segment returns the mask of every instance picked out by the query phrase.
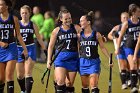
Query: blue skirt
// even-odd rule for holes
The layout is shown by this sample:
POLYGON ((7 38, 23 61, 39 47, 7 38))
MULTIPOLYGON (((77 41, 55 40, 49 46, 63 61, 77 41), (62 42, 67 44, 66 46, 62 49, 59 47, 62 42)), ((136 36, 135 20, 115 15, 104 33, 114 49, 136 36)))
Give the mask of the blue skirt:
POLYGON ((120 49, 120 53, 118 55, 118 59, 127 60, 127 56, 126 58, 124 47, 121 47, 120 49))
MULTIPOLYGON (((31 44, 33 45, 28 45, 26 46, 28 51, 28 56, 34 61, 36 61, 36 48, 35 44, 31 44)), ((25 60, 21 57, 23 50, 22 46, 18 46, 18 61, 19 63, 24 61, 25 60)))
MULTIPOLYGON (((126 57, 128 57, 128 55, 134 55, 134 51, 136 51, 134 49, 125 47, 125 49, 124 47, 126 57)), ((140 49, 137 56, 140 57, 140 49)))
POLYGON ((55 61, 54 62, 54 66, 57 67, 62 67, 70 71, 76 72, 77 70, 78 72, 78 66, 79 62, 78 53, 76 52, 60 52, 55 61))
POLYGON ((17 46, 15 42, 11 43, 10 43, 8 47, 9 48, 4 48, 0 47, 0 62, 6 63, 8 61, 13 60, 17 60, 18 58, 18 53, 17 46))
POLYGON ((79 71, 79 72, 81 76, 84 75, 96 74, 94 73, 99 74, 101 69, 100 67, 100 64, 101 62, 99 58, 94 59, 80 58, 79 71))

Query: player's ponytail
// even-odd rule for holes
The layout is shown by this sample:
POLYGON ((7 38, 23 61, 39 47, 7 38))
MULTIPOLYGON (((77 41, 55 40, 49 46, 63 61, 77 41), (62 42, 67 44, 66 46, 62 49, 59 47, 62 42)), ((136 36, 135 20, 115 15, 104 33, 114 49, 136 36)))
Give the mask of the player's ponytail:
POLYGON ((130 3, 128 12, 131 17, 135 11, 136 13, 136 11, 138 7, 136 4, 131 4, 130 3))
POLYGON ((94 13, 95 12, 91 11, 86 15, 85 14, 87 21, 90 21, 91 26, 93 26, 94 20, 94 13))

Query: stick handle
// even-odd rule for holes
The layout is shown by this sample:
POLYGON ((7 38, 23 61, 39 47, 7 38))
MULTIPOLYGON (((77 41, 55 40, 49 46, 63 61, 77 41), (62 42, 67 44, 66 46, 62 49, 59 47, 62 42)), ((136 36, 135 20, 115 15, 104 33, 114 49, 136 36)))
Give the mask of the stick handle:
MULTIPOLYGON (((109 86, 108 93, 112 93, 112 67, 110 67, 109 78, 109 86)), ((112 58, 113 54, 111 52, 110 57, 109 64, 112 64, 112 58)))

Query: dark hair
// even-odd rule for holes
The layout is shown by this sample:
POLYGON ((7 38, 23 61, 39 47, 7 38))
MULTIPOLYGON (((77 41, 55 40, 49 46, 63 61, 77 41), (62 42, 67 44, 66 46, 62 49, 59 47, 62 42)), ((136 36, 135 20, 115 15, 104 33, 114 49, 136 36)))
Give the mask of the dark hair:
POLYGON ((60 19, 62 18, 62 14, 69 13, 71 13, 66 9, 62 10, 61 10, 58 15, 57 21, 56 22, 58 26, 62 25, 62 21, 60 19))
POLYGON ((6 5, 10 8, 12 7, 12 3, 11 0, 1 0, 4 1, 6 5))
POLYGON ((87 21, 90 21, 91 22, 91 26, 93 26, 94 18, 94 13, 95 12, 91 11, 86 15, 83 16, 86 16, 87 21))
POLYGON ((130 16, 134 15, 132 14, 134 11, 135 13, 138 7, 136 4, 131 4, 130 3, 128 12, 130 16))

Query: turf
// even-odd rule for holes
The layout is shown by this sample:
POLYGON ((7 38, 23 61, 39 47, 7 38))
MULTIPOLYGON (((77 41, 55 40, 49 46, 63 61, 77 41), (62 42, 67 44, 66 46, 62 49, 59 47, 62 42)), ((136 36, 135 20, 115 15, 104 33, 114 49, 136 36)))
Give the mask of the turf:
MULTIPOLYGON (((109 72, 109 68, 108 63, 109 63, 108 59, 104 56, 100 49, 99 48, 99 52, 102 63, 101 64, 101 71, 99 83, 100 93, 108 93, 108 88, 109 72)), ((34 79, 34 83, 32 91, 32 93, 45 93, 45 85, 41 84, 41 78, 44 71, 46 67, 46 64, 44 64, 36 63, 35 67, 34 68, 33 75, 34 79)), ((117 59, 116 61, 113 54, 114 64, 113 70, 112 85, 112 93, 130 93, 130 88, 126 90, 122 90, 121 87, 120 79, 119 76, 119 72, 118 68, 117 59)), ((80 78, 78 73, 77 75, 74 86, 75 86, 76 90, 76 92, 74 93, 81 93, 81 83, 80 78)), ((49 82, 48 93, 54 93, 53 82, 53 72, 52 70, 50 80, 49 82)), ((106 48, 110 51, 108 52, 114 52, 113 42, 109 42, 105 44, 106 48)), ((19 87, 16 79, 16 73, 15 75, 15 93, 20 93, 19 87)))

